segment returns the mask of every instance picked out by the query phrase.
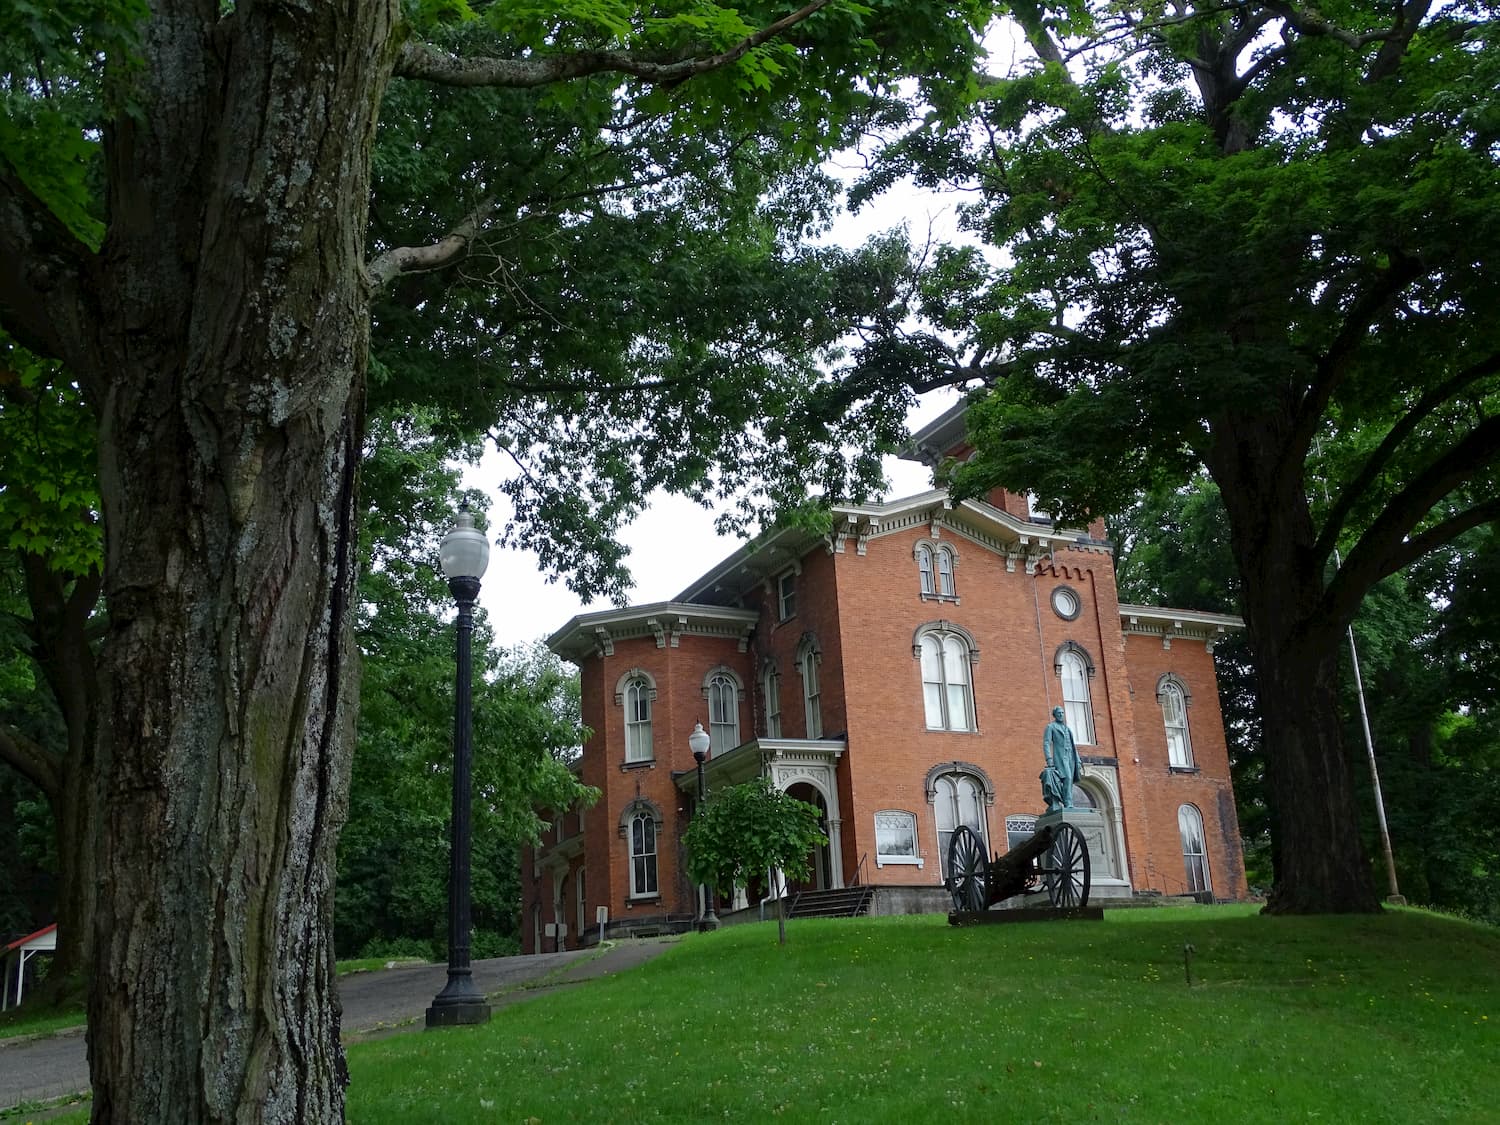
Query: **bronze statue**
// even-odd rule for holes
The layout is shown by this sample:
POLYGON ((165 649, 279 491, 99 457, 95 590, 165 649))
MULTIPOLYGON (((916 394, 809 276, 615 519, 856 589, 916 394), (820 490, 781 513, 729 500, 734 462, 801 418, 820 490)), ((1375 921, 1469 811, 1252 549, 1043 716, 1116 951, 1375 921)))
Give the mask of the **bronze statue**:
POLYGON ((1074 807, 1072 790, 1081 778, 1081 763, 1072 732, 1066 724, 1064 707, 1058 706, 1052 710, 1053 721, 1046 726, 1043 739, 1043 749, 1046 766, 1039 776, 1042 784, 1042 794, 1049 813, 1074 807))

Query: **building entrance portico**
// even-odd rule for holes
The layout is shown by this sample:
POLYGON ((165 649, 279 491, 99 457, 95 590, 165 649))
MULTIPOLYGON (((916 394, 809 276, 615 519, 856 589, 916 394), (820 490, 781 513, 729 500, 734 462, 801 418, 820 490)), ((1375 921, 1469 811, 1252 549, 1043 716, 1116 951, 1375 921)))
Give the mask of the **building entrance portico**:
MULTIPOLYGON (((830 881, 833 865, 828 844, 823 844, 812 850, 809 877, 806 881, 791 881, 792 891, 807 891, 828 889, 833 885, 830 881)), ((816 788, 805 782, 797 782, 786 789, 787 795, 811 805, 818 810, 819 825, 827 836, 829 824, 827 802, 816 788)))
POLYGON ((839 889, 846 884, 842 864, 841 819, 839 809, 836 768, 846 744, 842 741, 824 740, 769 740, 759 740, 765 772, 776 788, 819 808, 828 842, 814 854, 813 889, 839 889))
MULTIPOLYGON (((717 788, 747 781, 758 776, 768 777, 777 789, 817 807, 829 842, 814 855, 813 889, 838 889, 846 885, 842 862, 841 819, 836 770, 847 743, 841 739, 761 739, 751 740, 704 763, 705 788, 710 795, 717 788)), ((685 793, 695 780, 686 774, 676 780, 685 793)))

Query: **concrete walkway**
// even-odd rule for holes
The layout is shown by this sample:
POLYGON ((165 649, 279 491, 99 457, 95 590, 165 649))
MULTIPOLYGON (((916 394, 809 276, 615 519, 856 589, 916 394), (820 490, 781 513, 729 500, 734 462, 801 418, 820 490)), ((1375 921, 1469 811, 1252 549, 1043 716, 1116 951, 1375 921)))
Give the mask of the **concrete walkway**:
MULTIPOLYGON (((667 950, 676 938, 613 942, 603 948, 483 960, 473 963, 474 980, 497 1008, 635 967, 667 950)), ((446 965, 420 965, 349 975, 338 980, 343 1009, 342 1027, 345 1043, 387 1034, 424 1029, 424 1012, 446 981, 446 965)), ((23 1040, 0 1040, 0 1111, 24 1102, 39 1102, 87 1091, 89 1083, 85 1040, 82 1027, 50 1036, 23 1040)))

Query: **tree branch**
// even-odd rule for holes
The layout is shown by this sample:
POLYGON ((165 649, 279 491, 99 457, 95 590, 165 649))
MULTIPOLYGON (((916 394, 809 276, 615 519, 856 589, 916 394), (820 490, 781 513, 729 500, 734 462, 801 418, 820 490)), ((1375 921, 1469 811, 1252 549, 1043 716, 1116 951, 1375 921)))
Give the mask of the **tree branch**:
POLYGON ((97 673, 89 644, 88 625, 102 589, 103 575, 98 567, 72 578, 72 590, 67 590, 65 577, 51 570, 43 557, 23 550, 20 555, 32 621, 29 631, 34 647, 34 658, 48 684, 61 713, 68 736, 70 752, 81 753, 91 734, 97 691, 97 673))
MULTIPOLYGON (((1365 592, 1382 578, 1414 560, 1417 543, 1431 548, 1476 524, 1461 522, 1463 515, 1445 521, 1409 540, 1407 536, 1438 502, 1470 478, 1474 472, 1500 460, 1500 416, 1487 418, 1424 469, 1397 495, 1357 541, 1324 597, 1336 620, 1343 621, 1356 609, 1365 592)), ((1486 501, 1471 511, 1488 511, 1495 501, 1486 501)))
POLYGON ((1399 67, 1412 38, 1430 9, 1430 0, 1397 0, 1394 24, 1389 34, 1382 43, 1365 77, 1365 82, 1372 85, 1394 74, 1399 67))
POLYGON ((7 764, 40 789, 50 802, 54 803, 61 796, 62 785, 60 764, 55 757, 38 744, 8 724, 0 723, 0 761, 7 764))
POLYGON ((1401 291, 1422 273, 1419 259, 1393 251, 1390 266, 1378 274, 1373 282, 1351 305, 1337 334, 1317 363, 1313 379, 1297 406, 1292 430, 1286 448, 1285 469, 1300 472, 1313 437, 1317 431, 1328 403, 1342 380, 1375 319, 1401 291))
POLYGON ((488 199, 473 210, 451 231, 437 242, 421 247, 397 247, 379 254, 366 268, 372 289, 377 292, 397 277, 407 274, 430 272, 442 269, 466 257, 473 242, 496 208, 496 200, 488 199))
POLYGON ((1282 17, 1295 31, 1306 37, 1327 37, 1354 49, 1360 49, 1371 43, 1389 39, 1395 33, 1386 29, 1372 32, 1356 33, 1332 24, 1318 12, 1300 10, 1287 3, 1272 2, 1267 6, 1282 17))
POLYGON ((525 58, 462 58, 425 43, 410 40, 403 46, 394 71, 397 76, 451 86, 529 88, 605 73, 625 74, 651 84, 674 84, 734 63, 754 49, 783 34, 826 6, 831 0, 815 0, 757 32, 725 51, 714 55, 682 57, 664 60, 644 57, 628 51, 578 51, 525 58))
POLYGON ((62 360, 77 376, 97 380, 103 371, 94 342, 100 318, 87 280, 93 255, 39 199, 4 160, 0 158, 0 256, 6 263, 0 270, 0 319, 9 333, 24 346, 39 355, 62 360))
POLYGON ((1061 49, 1045 25, 1041 5, 1033 0, 1021 0, 1012 6, 1013 15, 1021 26, 1029 43, 1040 60, 1045 63, 1055 63, 1066 73, 1066 65, 1061 49))
MULTIPOLYGON (((1483 502, 1461 512, 1406 540, 1389 554, 1373 576, 1370 585, 1403 569, 1437 548, 1451 542, 1464 533, 1483 524, 1500 521, 1500 496, 1483 502)), ((1341 587, 1342 569, 1329 586, 1325 599, 1339 621, 1348 621, 1356 611, 1368 586, 1358 589, 1353 586, 1346 589, 1341 587)))
POLYGON ((1467 368, 1425 393, 1390 430, 1376 449, 1372 451, 1353 480, 1341 489, 1338 500, 1331 508, 1314 548, 1315 558, 1326 558, 1331 552, 1354 505, 1368 490, 1396 450, 1433 411, 1480 378, 1500 371, 1500 353, 1496 353, 1467 368))

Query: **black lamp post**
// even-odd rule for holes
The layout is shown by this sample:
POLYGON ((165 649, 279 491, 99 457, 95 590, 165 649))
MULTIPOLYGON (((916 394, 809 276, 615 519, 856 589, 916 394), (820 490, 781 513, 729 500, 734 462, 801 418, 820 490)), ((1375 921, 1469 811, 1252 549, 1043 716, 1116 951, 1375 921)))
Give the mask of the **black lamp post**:
MULTIPOLYGON (((696 723, 695 728, 688 740, 696 764, 697 776, 697 794, 698 810, 702 808, 705 801, 704 764, 708 756, 711 740, 709 735, 703 729, 701 723, 696 723)), ((700 911, 698 927, 700 931, 718 929, 719 921, 714 910, 712 899, 708 885, 703 883, 700 887, 700 911)))
POLYGON ((473 518, 465 507, 458 512, 455 527, 445 536, 440 549, 441 564, 458 607, 456 623, 456 685, 449 891, 448 980, 425 1013, 427 1028, 476 1024, 489 1021, 491 1009, 472 979, 470 960, 471 903, 470 895, 472 719, 471 646, 474 607, 490 550, 486 535, 474 527, 473 518))

